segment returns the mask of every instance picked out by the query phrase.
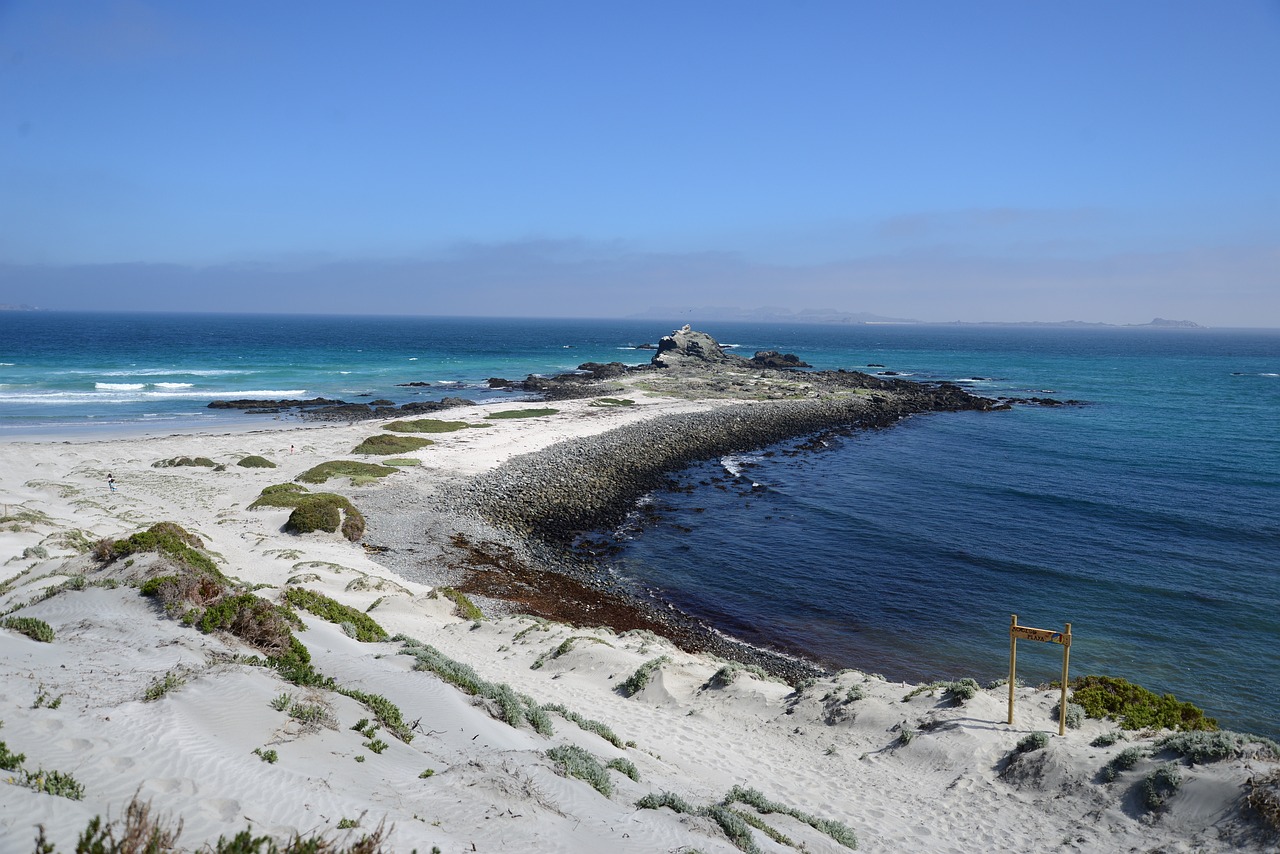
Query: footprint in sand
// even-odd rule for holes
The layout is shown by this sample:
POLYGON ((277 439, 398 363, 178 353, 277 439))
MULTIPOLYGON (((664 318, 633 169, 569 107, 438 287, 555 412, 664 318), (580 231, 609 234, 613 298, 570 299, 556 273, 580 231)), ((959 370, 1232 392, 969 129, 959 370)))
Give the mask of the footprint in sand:
POLYGON ((223 821, 228 822, 236 820, 241 810, 239 802, 233 799, 211 798, 204 800, 200 806, 202 811, 217 817, 223 821))
POLYGON ((71 738, 62 740, 57 743, 59 747, 80 754, 87 752, 95 747, 95 742, 87 739, 79 738, 71 738))
POLYGON ((112 771, 123 771, 133 767, 136 763, 132 758, 116 756, 105 758, 105 763, 112 771))
POLYGON ((143 781, 142 788, 148 791, 166 794, 175 794, 194 795, 197 790, 194 780, 187 778, 151 778, 143 781))
POLYGON ((55 733, 61 731, 64 727, 63 723, 57 720, 50 719, 40 720, 32 724, 32 728, 39 732, 48 733, 55 733))

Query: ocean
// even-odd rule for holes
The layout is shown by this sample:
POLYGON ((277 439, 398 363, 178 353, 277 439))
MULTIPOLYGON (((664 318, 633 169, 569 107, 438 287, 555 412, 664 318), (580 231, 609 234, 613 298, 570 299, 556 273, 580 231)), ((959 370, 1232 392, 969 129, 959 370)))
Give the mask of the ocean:
MULTIPOLYGON (((616 532, 623 547, 612 569, 725 632, 762 645, 904 681, 972 676, 984 682, 1008 674, 1008 621, 1057 630, 1072 625, 1071 672, 1117 675, 1202 706, 1228 728, 1280 736, 1280 330, 707 323, 693 324, 748 355, 760 348, 793 352, 817 368, 846 368, 962 383, 978 394, 1082 400, 1082 406, 1019 406, 1008 412, 924 414, 886 430, 826 436, 817 450, 794 443, 696 465, 676 478, 688 488, 649 496, 656 514, 616 532)), ((272 420, 205 407, 213 399, 260 397, 426 400, 452 396, 481 400, 512 396, 488 388, 487 378, 567 371, 586 361, 646 362, 649 352, 633 350, 684 322, 367 317, 37 313, 0 311, 0 441, 272 420)), ((1019 675, 1032 685, 1059 677, 1060 647, 1024 642, 1019 647, 1019 675)))

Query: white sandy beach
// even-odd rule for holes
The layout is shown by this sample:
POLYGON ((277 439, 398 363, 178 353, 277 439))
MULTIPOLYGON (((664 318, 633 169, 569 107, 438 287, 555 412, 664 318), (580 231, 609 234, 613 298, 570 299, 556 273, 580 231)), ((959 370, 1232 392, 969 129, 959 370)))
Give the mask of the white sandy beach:
MULTIPOLYGON (((161 816, 183 821, 179 847, 191 851, 246 829, 280 839, 321 832, 344 843, 383 825, 390 851, 726 852, 739 850, 711 813, 636 808, 646 794, 671 792, 695 808, 719 804, 736 785, 795 811, 848 826, 862 851, 1276 851, 1277 840, 1246 804, 1249 777, 1275 772, 1275 758, 1257 754, 1196 766, 1165 752, 1146 757, 1108 784, 1099 774, 1112 757, 1132 746, 1152 746, 1161 733, 1133 734, 1109 747, 1090 746, 1116 725, 1094 719, 1057 737, 1056 691, 1018 688, 1016 724, 1006 724, 1007 687, 985 688, 960 706, 929 690, 903 702, 913 686, 850 670, 800 690, 741 671, 727 686, 711 679, 725 662, 684 653, 655 636, 551 624, 516 615, 476 621, 454 615, 454 602, 383 567, 360 545, 335 534, 282 532, 288 509, 245 509, 263 490, 328 460, 342 459, 380 423, 273 427, 258 429, 90 441, 8 442, 0 453, 0 614, 44 620, 56 633, 49 644, 0 628, 0 738, 25 767, 68 773, 84 787, 81 801, 35 791, 0 770, 0 852, 31 852, 40 824, 60 851, 70 851, 92 817, 120 818, 135 795, 161 816), (477 699, 415 666, 401 642, 358 642, 339 626, 299 610, 307 630, 297 633, 319 671, 346 687, 387 697, 414 727, 408 744, 380 728, 385 750, 353 727, 371 711, 349 696, 287 684, 275 671, 236 660, 255 652, 232 636, 185 626, 125 582, 164 572, 158 555, 101 565, 82 549, 100 539, 124 537, 166 520, 200 536, 221 571, 272 602, 292 583, 365 611, 392 635, 404 634, 541 704, 558 704, 615 732, 623 748, 551 711, 552 735, 503 722, 491 701, 477 699), (562 771, 547 750, 574 744, 600 760, 628 759, 639 780, 609 769, 610 795, 562 771), (1142 804, 1143 780, 1170 761, 1177 765, 1181 787, 1156 811, 1142 804), (323 720, 306 724, 273 707, 279 697, 324 708, 323 720), (648 684, 629 698, 617 688, 644 664, 665 655, 648 684), (153 462, 183 455, 208 457, 227 468, 153 468, 153 462), (1034 731, 1052 732, 1046 747, 1012 757, 1019 741, 1034 731), (183 682, 150 702, 142 697, 166 673, 183 682), (243 469, 234 463, 253 453, 275 461, 277 469, 243 469), (88 585, 41 599, 42 591, 82 574, 88 585), (279 761, 267 763, 255 752, 275 751, 279 761)), ((380 490, 456 482, 517 454, 638 420, 715 404, 650 397, 631 407, 590 407, 586 401, 556 402, 554 417, 494 421, 490 428, 431 435, 436 444, 407 455, 422 460, 383 481, 355 487, 343 478, 320 487, 360 502, 380 490)), ((794 817, 737 803, 733 808, 765 822, 786 842, 752 829, 745 844, 766 852, 849 850, 831 836, 794 817)), ((439 417, 472 421, 508 405, 450 410, 439 417)))

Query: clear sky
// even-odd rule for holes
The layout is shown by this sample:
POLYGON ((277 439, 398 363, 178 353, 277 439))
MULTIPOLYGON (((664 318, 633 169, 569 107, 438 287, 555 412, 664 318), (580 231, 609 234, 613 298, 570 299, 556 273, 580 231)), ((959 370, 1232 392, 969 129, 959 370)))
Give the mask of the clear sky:
POLYGON ((927 320, 1078 320, 1131 323, 1159 316, 1219 326, 1280 326, 1280 2, 1276 0, 1080 0, 1073 2, 650 0, 643 2, 432 2, 0 0, 0 302, 69 308, 575 316, 621 316, 659 306, 682 309, 712 305, 857 311, 927 320))

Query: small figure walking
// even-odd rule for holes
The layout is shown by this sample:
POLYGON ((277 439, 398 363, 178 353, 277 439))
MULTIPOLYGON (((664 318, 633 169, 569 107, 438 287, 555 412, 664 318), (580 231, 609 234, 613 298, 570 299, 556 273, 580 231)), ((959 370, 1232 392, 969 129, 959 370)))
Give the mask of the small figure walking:
POLYGON ((114 478, 112 474, 108 473, 107 477, 107 481, 109 488, 110 492, 116 492, 116 483, 114 478))
POLYGON ((291 444, 289 452, 291 455, 295 453, 294 445, 291 444))

